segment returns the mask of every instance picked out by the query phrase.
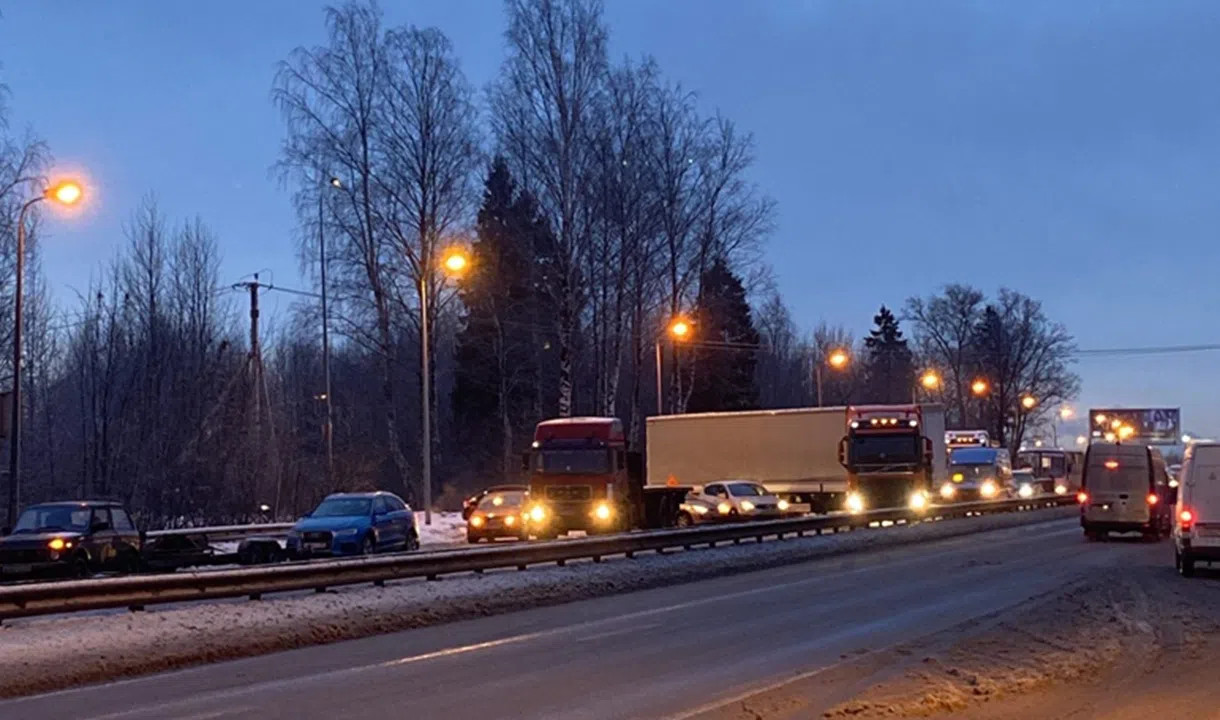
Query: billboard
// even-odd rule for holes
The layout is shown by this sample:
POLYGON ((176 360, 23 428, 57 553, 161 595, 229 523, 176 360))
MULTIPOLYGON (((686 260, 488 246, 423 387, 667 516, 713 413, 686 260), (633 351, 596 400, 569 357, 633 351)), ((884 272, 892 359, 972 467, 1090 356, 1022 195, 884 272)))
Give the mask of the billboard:
POLYGON ((1120 439, 1146 444, 1179 444, 1181 435, 1180 408, 1096 408, 1089 411, 1091 435, 1094 439, 1106 437, 1107 433, 1128 434, 1120 439), (1124 431, 1128 426, 1132 430, 1124 431))

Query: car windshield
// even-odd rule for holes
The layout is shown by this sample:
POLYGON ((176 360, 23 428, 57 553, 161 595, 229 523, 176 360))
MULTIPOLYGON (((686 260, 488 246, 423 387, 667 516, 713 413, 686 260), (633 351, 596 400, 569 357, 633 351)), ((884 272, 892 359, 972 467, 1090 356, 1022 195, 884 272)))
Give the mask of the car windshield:
POLYGON ((13 534, 61 531, 84 531, 88 529, 91 512, 90 508, 74 507, 43 506, 29 508, 22 512, 13 530, 13 534))
POLYGON ((728 488, 731 495, 737 497, 742 497, 763 496, 769 494, 763 486, 753 483, 729 483, 728 488))
POLYGON ((365 516, 370 514, 372 500, 368 498, 329 498, 322 502, 310 516, 315 517, 333 517, 356 516, 365 516))
POLYGON ((569 474, 598 474, 610 472, 609 460, 611 454, 603 449, 551 449, 537 453, 534 467, 536 471, 546 473, 569 474))
POLYGON ((481 500, 478 505, 478 509, 486 511, 494 511, 501 508, 518 508, 524 503, 525 493, 517 491, 504 491, 502 492, 495 492, 488 495, 481 500))

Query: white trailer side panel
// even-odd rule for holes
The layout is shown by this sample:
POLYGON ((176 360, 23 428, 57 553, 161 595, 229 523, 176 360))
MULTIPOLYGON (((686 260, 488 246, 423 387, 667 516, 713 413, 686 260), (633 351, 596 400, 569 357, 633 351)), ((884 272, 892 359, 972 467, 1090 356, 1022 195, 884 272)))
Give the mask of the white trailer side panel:
POLYGON ((683 485, 700 485, 731 478, 754 479, 779 492, 842 492, 846 486, 846 474, 839 462, 838 445, 845 432, 845 407, 692 414, 651 417, 647 419, 647 472, 649 485, 665 485, 669 481, 683 485))

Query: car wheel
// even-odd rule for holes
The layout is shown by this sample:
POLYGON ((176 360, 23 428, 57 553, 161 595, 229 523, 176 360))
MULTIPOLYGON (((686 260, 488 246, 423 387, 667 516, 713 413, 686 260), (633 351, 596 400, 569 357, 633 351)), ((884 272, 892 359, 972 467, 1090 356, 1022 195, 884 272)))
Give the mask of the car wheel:
POLYGON ((372 535, 366 535, 362 542, 360 552, 363 555, 372 555, 375 551, 375 543, 372 535))
POLYGON ((683 528, 690 527, 694 525, 693 517, 688 512, 682 512, 677 516, 676 523, 676 527, 683 528))
POLYGON ((1095 531, 1087 530, 1084 532, 1085 538, 1088 542, 1099 542, 1102 538, 1101 534, 1095 531))
POLYGON ((140 572, 140 559, 139 555, 133 552, 129 552, 124 554, 119 563, 119 571, 123 574, 134 574, 140 572))
POLYGON ((82 557, 78 557, 73 561, 70 573, 71 577, 78 579, 84 579, 90 577, 92 573, 86 558, 82 557))
POLYGON ((480 542, 482 538, 478 535, 468 532, 467 536, 467 540, 469 544, 476 544, 480 542))

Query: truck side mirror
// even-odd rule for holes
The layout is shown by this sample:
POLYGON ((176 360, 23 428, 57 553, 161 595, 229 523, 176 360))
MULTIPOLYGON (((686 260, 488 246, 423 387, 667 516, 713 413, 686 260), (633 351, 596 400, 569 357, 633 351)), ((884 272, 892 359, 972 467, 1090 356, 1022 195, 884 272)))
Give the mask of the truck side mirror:
POLYGON ((840 439, 838 450, 839 461, 842 466, 847 467, 848 463, 847 453, 848 443, 848 439, 846 436, 840 439))

